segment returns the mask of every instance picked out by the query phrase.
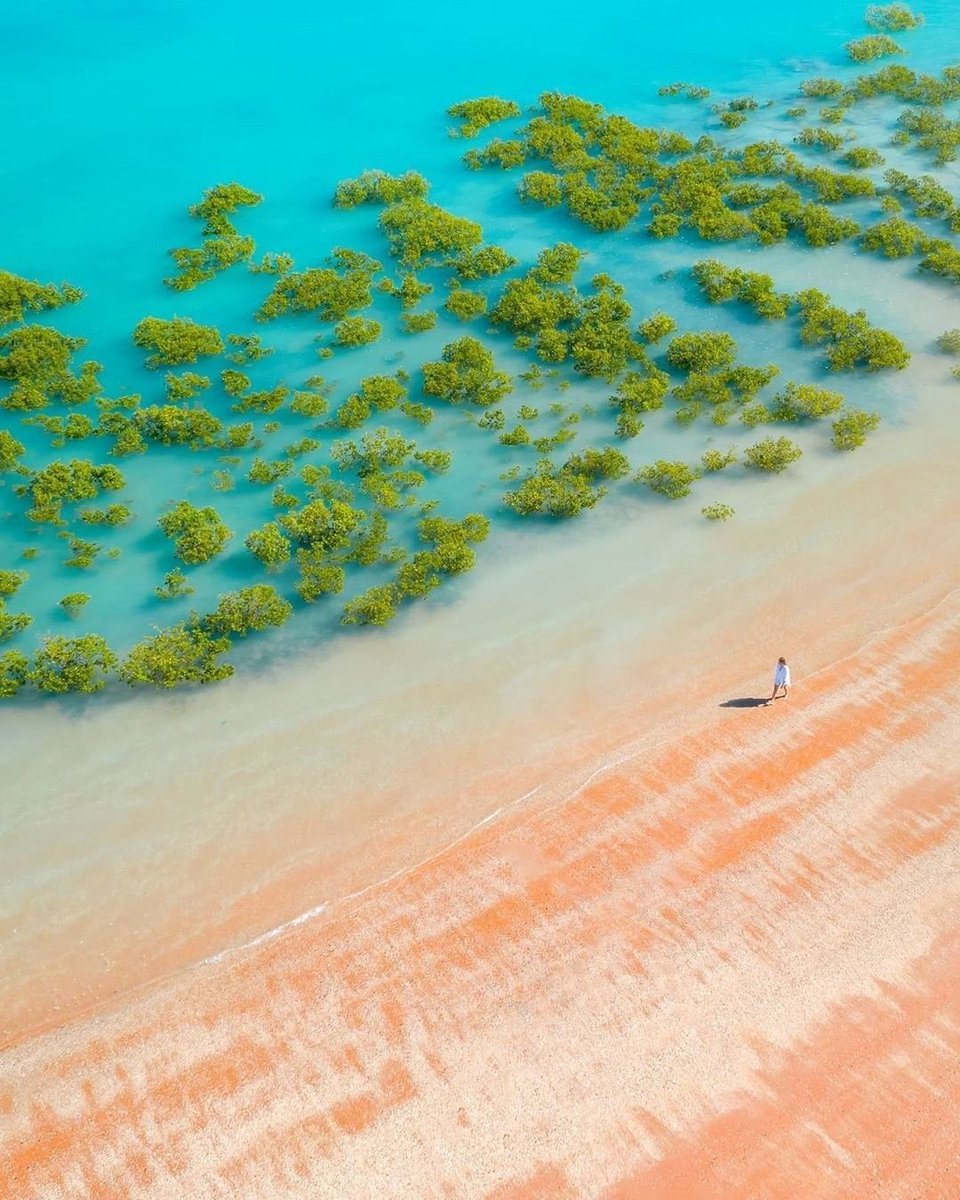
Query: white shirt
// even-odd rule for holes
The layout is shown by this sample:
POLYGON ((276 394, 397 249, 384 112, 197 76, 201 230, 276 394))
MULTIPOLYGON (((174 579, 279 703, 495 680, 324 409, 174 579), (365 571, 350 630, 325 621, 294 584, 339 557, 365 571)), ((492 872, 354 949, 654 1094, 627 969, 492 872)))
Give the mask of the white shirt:
POLYGON ((789 665, 783 664, 778 664, 775 670, 774 681, 775 686, 789 686, 791 681, 789 665))

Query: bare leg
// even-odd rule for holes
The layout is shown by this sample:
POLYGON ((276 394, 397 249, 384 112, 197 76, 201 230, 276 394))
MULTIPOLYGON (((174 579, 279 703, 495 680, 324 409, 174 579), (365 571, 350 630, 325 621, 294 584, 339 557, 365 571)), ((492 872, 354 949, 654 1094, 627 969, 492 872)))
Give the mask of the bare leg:
POLYGON ((788 689, 787 685, 782 685, 783 695, 782 699, 783 698, 787 698, 788 696, 788 689))

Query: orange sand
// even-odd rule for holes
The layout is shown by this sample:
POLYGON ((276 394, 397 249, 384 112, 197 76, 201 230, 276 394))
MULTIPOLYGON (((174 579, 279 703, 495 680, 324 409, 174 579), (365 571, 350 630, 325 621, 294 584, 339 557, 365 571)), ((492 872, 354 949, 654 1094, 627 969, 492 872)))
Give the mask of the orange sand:
POLYGON ((115 1011, 13 1046, 0 1059, 0 1196, 14 1200, 111 1200, 443 1197, 491 1200, 880 1200, 957 1200, 960 1182, 960 598, 954 593, 922 616, 872 641, 857 658, 828 665, 771 708, 716 708, 694 728, 599 772, 571 793, 521 804, 414 869, 268 941, 154 986, 115 1011))

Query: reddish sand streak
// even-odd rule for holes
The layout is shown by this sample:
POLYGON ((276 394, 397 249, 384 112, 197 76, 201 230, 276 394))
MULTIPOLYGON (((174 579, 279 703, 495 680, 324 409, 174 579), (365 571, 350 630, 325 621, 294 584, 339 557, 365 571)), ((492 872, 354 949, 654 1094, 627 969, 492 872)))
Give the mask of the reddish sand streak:
POLYGON ((726 710, 710 725, 659 751, 608 769, 564 801, 520 807, 421 867, 271 941, 157 986, 114 1014, 77 1023, 11 1049, 0 1058, 0 1196, 14 1200, 144 1200, 224 1198, 476 1197, 485 1200, 755 1200, 956 1200, 960 1195, 960 873, 960 738, 960 600, 953 598, 922 619, 877 640, 851 673, 840 663, 772 709, 726 710))

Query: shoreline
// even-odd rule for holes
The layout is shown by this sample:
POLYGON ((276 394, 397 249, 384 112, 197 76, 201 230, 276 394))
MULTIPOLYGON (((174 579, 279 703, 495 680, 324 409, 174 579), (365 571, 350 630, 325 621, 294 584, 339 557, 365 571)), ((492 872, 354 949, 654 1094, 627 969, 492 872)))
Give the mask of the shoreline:
MULTIPOLYGON (((137 869, 143 896, 128 892, 124 928, 108 910, 97 925, 68 923, 58 935, 52 916, 42 940, 8 945, 2 1046, 119 1003, 156 981, 250 942, 435 855, 531 792, 534 805, 573 787, 607 758, 676 737, 701 723, 712 706, 765 689, 767 671, 786 641, 796 683, 868 642, 879 630, 928 610, 960 583, 960 537, 950 476, 960 420, 941 406, 950 389, 941 386, 910 428, 889 433, 845 462, 826 489, 780 489, 771 512, 749 514, 723 529, 693 530, 674 575, 665 563, 639 582, 619 566, 644 541, 611 521, 594 546, 554 543, 533 565, 515 559, 500 581, 485 581, 457 604, 408 625, 389 654, 406 669, 428 626, 437 652, 412 678, 384 676, 373 658, 353 683, 358 703, 318 744, 310 698, 319 685, 308 667, 282 681, 249 681, 239 688, 226 743, 216 698, 184 702, 179 723, 197 721, 193 742, 204 750, 183 758, 172 723, 166 751, 154 748, 149 720, 127 755, 157 755, 155 777, 141 779, 134 813, 116 828, 121 848, 130 842, 129 822, 183 821, 184 865, 146 861, 137 869), (515 609, 495 626, 497 662, 472 656, 461 629, 497 609, 506 594, 515 609), (536 567, 546 594, 574 581, 568 610, 544 620, 522 585, 536 567), (388 757, 376 764, 361 739, 377 727, 400 732, 398 742, 376 744, 388 757), (284 710, 296 718, 280 725, 275 690, 285 683, 284 710), (272 721, 248 735, 265 703, 272 705, 272 721), (415 702, 426 715, 414 726, 406 715, 415 702), (575 582, 585 560, 595 577, 575 582), (358 700, 371 687, 370 716, 358 700), (321 778, 320 808, 309 789, 321 778), (342 764, 330 773, 329 753, 339 754, 342 764), (911 493, 902 487, 906 469, 913 472, 911 493), (349 785, 335 795, 337 770, 349 785), (204 824, 211 801, 216 824, 204 824)), ((64 762, 105 732, 63 728, 64 762)), ((77 795, 104 805, 98 758, 77 795)), ((70 900, 82 899, 89 887, 80 875, 70 900)), ((328 675, 354 660, 334 657, 328 675)), ((100 848, 91 844, 92 863, 100 870, 100 848)))
POLYGON ((918 1077, 937 1082, 922 1093, 941 1164, 960 1147, 955 1106, 960 1090, 945 1043, 960 1045, 960 1014, 948 967, 960 942, 954 860, 960 846, 960 778, 942 755, 960 736, 960 685, 938 666, 960 656, 960 597, 955 590, 934 609, 877 636, 859 652, 859 677, 841 660, 798 682, 802 691, 766 710, 725 709, 645 755, 609 766, 565 798, 512 810, 424 864, 251 949, 154 985, 117 1011, 50 1033, 3 1054, 4 1074, 19 1081, 0 1095, 10 1131, 0 1143, 0 1166, 21 1196, 95 1196, 94 1180, 118 1197, 219 1194, 357 1196, 403 1181, 404 1194, 496 1197, 717 1196, 742 1181, 745 1155, 763 1196, 801 1178, 807 1195, 866 1195, 878 1155, 889 1187, 938 1196, 936 1156, 907 1153, 913 1120, 891 1097, 918 1077), (889 1058, 885 1035, 909 1062, 889 1058))

